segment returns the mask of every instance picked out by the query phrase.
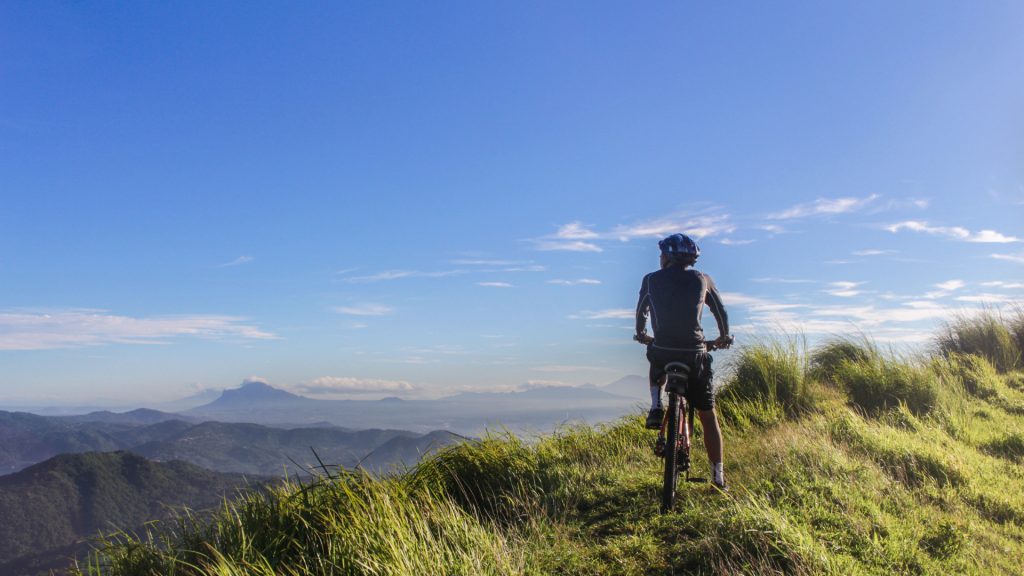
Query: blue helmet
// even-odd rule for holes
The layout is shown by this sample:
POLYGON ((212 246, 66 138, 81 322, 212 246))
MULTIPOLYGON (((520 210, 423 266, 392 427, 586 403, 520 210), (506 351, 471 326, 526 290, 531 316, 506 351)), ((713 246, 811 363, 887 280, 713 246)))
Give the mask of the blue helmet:
POLYGON ((693 240, 683 234, 674 234, 658 242, 662 255, 674 260, 688 260, 695 261, 700 254, 700 250, 693 240))

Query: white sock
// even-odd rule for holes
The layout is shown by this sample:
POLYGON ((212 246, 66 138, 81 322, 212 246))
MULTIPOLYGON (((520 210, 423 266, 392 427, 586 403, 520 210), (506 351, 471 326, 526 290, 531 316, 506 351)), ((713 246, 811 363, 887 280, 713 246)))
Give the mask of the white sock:
POLYGON ((662 403, 661 386, 651 386, 650 388, 652 403, 652 410, 657 409, 662 409, 663 407, 662 403))
POLYGON ((711 466, 712 477, 714 482, 720 483, 724 480, 724 476, 723 463, 712 463, 711 466))

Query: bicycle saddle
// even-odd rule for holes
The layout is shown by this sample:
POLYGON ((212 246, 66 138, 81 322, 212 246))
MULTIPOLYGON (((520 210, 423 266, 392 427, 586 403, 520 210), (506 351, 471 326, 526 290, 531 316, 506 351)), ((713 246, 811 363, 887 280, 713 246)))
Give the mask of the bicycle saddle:
POLYGON ((685 373, 683 374, 689 373, 690 369, 686 364, 678 362, 673 362, 668 364, 664 368, 666 372, 685 373))

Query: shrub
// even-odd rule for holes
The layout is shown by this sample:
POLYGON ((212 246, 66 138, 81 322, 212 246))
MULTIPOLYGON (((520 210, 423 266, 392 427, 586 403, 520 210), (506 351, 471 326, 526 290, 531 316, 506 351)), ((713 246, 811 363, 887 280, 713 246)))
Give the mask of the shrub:
POLYGON ((990 310, 971 316, 962 314, 942 326, 935 338, 938 350, 943 355, 956 354, 981 356, 985 358, 1001 373, 1013 370, 1020 361, 1020 349, 1018 344, 1021 332, 1024 332, 1024 323, 1019 312, 1010 322, 1010 326, 1019 333, 1016 337, 998 315, 990 310))
POLYGON ((872 414, 876 414, 904 403, 911 412, 917 415, 926 414, 935 407, 939 392, 938 380, 935 374, 916 362, 891 355, 887 356, 877 355, 867 361, 855 362, 844 360, 834 369, 833 376, 835 383, 843 386, 850 395, 852 402, 872 414))
POLYGON ((805 364, 795 340, 765 337, 757 340, 751 345, 742 347, 730 366, 733 371, 732 376, 720 392, 719 396, 729 400, 752 401, 765 401, 779 404, 787 409, 804 407, 809 402, 808 385, 805 375, 805 364))
POLYGON ((999 376, 993 366, 983 357, 963 354, 952 352, 945 358, 934 359, 933 368, 940 378, 949 384, 960 387, 963 391, 973 396, 985 399, 991 399, 998 396, 997 388, 999 376))
POLYGON ((838 336, 827 340, 811 354, 809 365, 809 375, 816 380, 833 382, 835 372, 844 361, 853 362, 864 362, 880 356, 877 348, 864 337, 857 339, 845 336, 838 336))
MULTIPOLYGON (((1018 351, 1024 356, 1024 309, 1019 306, 1015 307, 1013 314, 1006 320, 1007 327, 1014 338, 1018 351)), ((1024 358, 1018 358, 1017 368, 1024 368, 1024 358)))

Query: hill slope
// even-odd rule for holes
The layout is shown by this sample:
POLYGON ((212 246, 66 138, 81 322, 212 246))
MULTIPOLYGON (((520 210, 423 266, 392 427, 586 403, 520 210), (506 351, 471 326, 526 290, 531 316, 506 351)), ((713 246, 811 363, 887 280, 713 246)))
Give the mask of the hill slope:
MULTIPOLYGON (((156 461, 183 460, 212 470, 281 476, 285 468, 304 472, 319 465, 316 455, 325 463, 352 467, 376 449, 390 441, 404 437, 413 440, 421 435, 398 430, 366 430, 354 432, 328 428, 312 428, 280 429, 254 424, 208 422, 182 430, 179 434, 133 447, 132 451, 156 461)), ((375 459, 381 466, 392 463, 379 457, 375 459)), ((408 461, 413 464, 418 458, 408 461)))
MULTIPOLYGON (((213 472, 184 462, 155 463, 127 451, 108 453, 89 453, 60 455, 16 473, 0 477, 0 563, 5 563, 26 555, 56 548, 65 548, 84 538, 93 537, 102 532, 135 527, 147 521, 167 517, 167 506, 185 506, 198 511, 219 505, 225 495, 263 478, 213 472)), ((0 564, 0 573, 13 574, 13 568, 0 564)))

